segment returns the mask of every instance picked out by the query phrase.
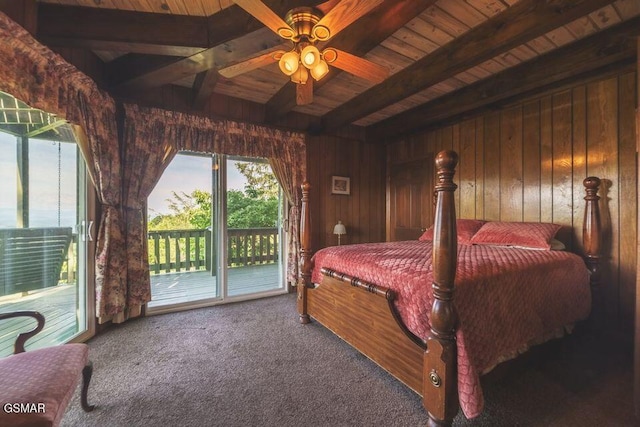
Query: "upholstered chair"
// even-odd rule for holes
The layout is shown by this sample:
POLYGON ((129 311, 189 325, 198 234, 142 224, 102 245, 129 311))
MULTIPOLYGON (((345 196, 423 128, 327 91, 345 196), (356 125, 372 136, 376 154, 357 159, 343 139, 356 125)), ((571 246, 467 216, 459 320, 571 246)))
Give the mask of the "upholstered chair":
POLYGON ((45 319, 40 313, 31 311, 0 313, 0 320, 17 317, 28 316, 37 319, 37 326, 33 330, 19 334, 14 345, 14 354, 0 359, 0 426, 23 427, 30 426, 58 426, 73 395, 81 374, 83 378, 81 401, 83 409, 88 412, 93 410, 95 406, 87 404, 87 395, 89 383, 92 373, 92 365, 88 358, 88 346, 84 344, 67 344, 25 352, 24 345, 26 340, 43 330, 45 319))

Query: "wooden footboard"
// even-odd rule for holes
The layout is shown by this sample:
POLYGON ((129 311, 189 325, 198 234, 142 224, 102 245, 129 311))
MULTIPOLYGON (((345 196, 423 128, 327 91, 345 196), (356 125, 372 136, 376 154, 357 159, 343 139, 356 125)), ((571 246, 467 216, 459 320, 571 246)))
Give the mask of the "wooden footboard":
MULTIPOLYGON (((311 284, 311 239, 308 203, 310 186, 307 182, 302 186, 301 235, 301 279, 297 289, 300 323, 308 323, 311 316, 423 397, 423 404, 428 413, 430 426, 450 425, 459 409, 457 382, 457 349, 455 337, 458 320, 454 302, 454 284, 457 262, 457 241, 453 178, 458 155, 451 151, 443 151, 436 156, 438 180, 436 187, 437 199, 434 228, 433 249, 433 289, 434 303, 430 314, 431 328, 425 342, 408 331, 396 312, 394 304, 394 292, 382 286, 369 283, 341 272, 323 269, 323 279, 319 285, 311 284)), ((597 177, 590 177, 583 181, 587 192, 583 233, 583 241, 585 260, 590 271, 596 309, 601 303, 598 298, 599 280, 600 223, 597 191, 600 181, 597 177)))
POLYGON ((307 311, 315 319, 416 392, 422 396, 422 363, 425 347, 424 343, 408 331, 399 319, 393 304, 395 296, 392 291, 357 279, 342 273, 323 268, 323 280, 317 287, 307 289, 307 311))

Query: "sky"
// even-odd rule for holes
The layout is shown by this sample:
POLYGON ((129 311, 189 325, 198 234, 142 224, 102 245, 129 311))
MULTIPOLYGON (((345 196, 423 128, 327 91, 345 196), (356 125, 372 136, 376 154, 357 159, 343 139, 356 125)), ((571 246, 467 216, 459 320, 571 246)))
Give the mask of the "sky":
MULTIPOLYGON (((188 194, 192 193, 195 189, 208 190, 210 191, 212 186, 212 157, 177 154, 165 170, 162 176, 154 189, 148 199, 149 217, 169 213, 167 198, 170 199, 174 190, 179 194, 182 192, 188 194)), ((235 161, 229 160, 227 170, 227 189, 244 190, 245 179, 234 166, 235 161)))
MULTIPOLYGON (((58 186, 58 142, 32 139, 30 143, 29 165, 30 195, 29 199, 30 217, 30 227, 47 227, 56 226, 73 227, 76 222, 76 145, 71 143, 60 143, 60 186, 58 186), (58 224, 58 197, 60 202, 60 224, 58 224)), ((15 136, 5 133, 0 133, 0 228, 12 228, 16 226, 17 198, 17 168, 16 164, 17 140, 15 136)))

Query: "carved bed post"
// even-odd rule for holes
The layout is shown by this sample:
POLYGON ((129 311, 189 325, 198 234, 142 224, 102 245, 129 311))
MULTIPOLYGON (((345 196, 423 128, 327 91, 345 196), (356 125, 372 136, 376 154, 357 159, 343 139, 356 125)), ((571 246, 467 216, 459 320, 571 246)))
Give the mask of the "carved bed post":
POLYGON ((457 350, 455 336, 458 319, 453 301, 454 285, 457 261, 457 238, 454 193, 457 187, 452 181, 459 156, 454 151, 441 151, 435 158, 438 181, 436 185, 437 197, 433 242, 433 289, 434 301, 430 316, 431 330, 426 342, 427 348, 424 356, 423 389, 423 403, 429 414, 429 426, 451 425, 459 407, 457 387, 457 350))
POLYGON ((311 233, 309 203, 309 196, 310 184, 306 181, 301 185, 302 192, 300 230, 300 259, 299 263, 300 273, 300 279, 297 285, 297 306, 299 315, 300 323, 305 324, 309 323, 310 319, 307 310, 307 287, 311 285, 311 258, 312 254, 311 243, 311 233))
POLYGON ((601 181, 598 177, 586 177, 583 183, 587 195, 583 198, 586 202, 583 226, 583 244, 585 252, 585 261, 587 266, 591 273, 590 278, 590 282, 592 294, 592 307, 591 322, 592 326, 597 327, 601 325, 603 308, 602 293, 600 283, 600 259, 601 237, 601 226, 599 206, 599 202, 600 198, 597 194, 601 181))

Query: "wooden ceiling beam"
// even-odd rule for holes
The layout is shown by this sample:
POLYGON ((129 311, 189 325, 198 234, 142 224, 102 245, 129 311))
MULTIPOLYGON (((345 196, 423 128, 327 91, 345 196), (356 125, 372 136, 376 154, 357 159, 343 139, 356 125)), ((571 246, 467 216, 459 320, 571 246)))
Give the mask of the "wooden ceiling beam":
POLYGON ((174 63, 179 59, 174 56, 153 55, 130 53, 119 57, 105 64, 105 73, 108 77, 109 85, 113 86, 130 79, 141 73, 145 73, 164 66, 174 63))
MULTIPOLYGON (((63 47, 77 47, 90 49, 153 54, 188 56, 210 46, 208 19, 204 17, 149 13, 97 8, 62 6, 48 3, 40 3, 38 10, 38 39, 50 46, 63 47)), ((241 10, 236 14, 240 15, 241 10)))
POLYGON ((362 93, 324 115, 322 119, 323 129, 331 130, 355 121, 395 103, 413 94, 445 80, 450 77, 477 65, 535 38, 597 10, 609 4, 609 0, 558 0, 554 1, 522 0, 503 12, 493 17, 392 76, 382 83, 362 93))
POLYGON ((204 107, 207 101, 210 97, 220 76, 217 70, 213 69, 209 69, 200 73, 197 75, 192 89, 193 93, 193 108, 200 110, 204 107))
MULTIPOLYGON (((219 68, 245 58, 259 52, 265 52, 270 49, 274 50, 283 43, 282 39, 238 6, 233 5, 209 17, 208 25, 209 29, 209 44, 210 48, 202 50, 195 54, 166 66, 136 74, 126 81, 122 82, 112 89, 119 92, 130 90, 144 90, 169 84, 188 76, 198 74, 213 68, 219 68)), ((280 16, 284 16, 291 8, 302 6, 314 6, 323 2, 322 0, 264 0, 264 3, 280 16)))
POLYGON ((547 88, 555 87, 568 81, 574 83, 577 76, 587 76, 591 73, 600 72, 605 68, 614 65, 624 65, 635 57, 636 38, 640 33, 640 16, 553 51, 527 62, 505 70, 485 79, 367 127, 367 140, 374 141, 395 140, 409 134, 438 126, 451 119, 477 112, 486 107, 547 88))
MULTIPOLYGON (((332 47, 343 50, 355 55, 362 56, 374 48, 438 0, 387 0, 370 13, 359 19, 328 42, 327 47, 332 47)), ((267 118, 267 123, 273 123, 296 106, 296 85, 288 81, 266 104, 267 118)), ((318 82, 314 82, 316 91, 343 72, 331 66, 329 73, 318 82)))
POLYGON ((205 50, 186 58, 182 58, 166 65, 151 69, 146 68, 142 69, 131 67, 129 71, 129 78, 111 87, 114 91, 145 90, 169 84, 181 79, 212 69, 217 69, 244 59, 258 51, 265 52, 269 50, 274 51, 283 47, 281 38, 265 27, 249 34, 205 50))

